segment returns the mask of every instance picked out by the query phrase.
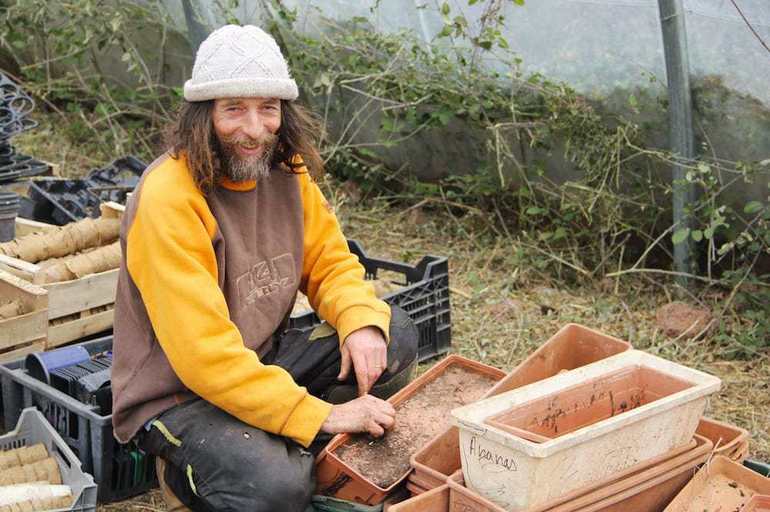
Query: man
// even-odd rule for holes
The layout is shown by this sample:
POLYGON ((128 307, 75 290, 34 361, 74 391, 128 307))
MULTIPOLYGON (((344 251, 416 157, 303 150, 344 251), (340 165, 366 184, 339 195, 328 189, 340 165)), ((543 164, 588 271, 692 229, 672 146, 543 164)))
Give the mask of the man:
POLYGON ((191 79, 184 86, 185 101, 170 137, 169 152, 150 165, 128 204, 121 231, 123 255, 116 305, 113 381, 113 423, 115 436, 122 444, 133 440, 145 451, 158 457, 159 479, 170 500, 196 511, 304 511, 314 490, 311 445, 317 448, 334 433, 360 432, 380 437, 394 422, 395 410, 386 402, 367 393, 385 397, 404 385, 416 363, 417 330, 404 312, 377 299, 356 257, 351 255, 335 217, 309 173, 321 173, 323 164, 311 138, 318 132, 310 117, 294 102, 298 91, 275 40, 257 27, 227 26, 216 31, 199 47, 191 79), (310 333, 284 329, 298 289, 306 293, 311 305, 328 323, 310 333))

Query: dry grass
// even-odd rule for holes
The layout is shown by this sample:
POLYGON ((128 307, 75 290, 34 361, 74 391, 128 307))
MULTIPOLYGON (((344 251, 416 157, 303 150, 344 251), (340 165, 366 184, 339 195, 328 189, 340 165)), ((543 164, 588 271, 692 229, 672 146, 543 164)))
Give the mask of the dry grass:
MULTIPOLYGON (((645 276, 625 276, 618 280, 588 281, 568 285, 549 277, 553 274, 538 270, 546 256, 531 251, 508 238, 474 236, 484 221, 475 214, 462 218, 451 216, 442 208, 430 212, 419 208, 391 209, 384 201, 376 200, 352 205, 338 187, 327 188, 347 235, 362 241, 369 254, 414 263, 424 254, 446 255, 450 259, 452 294, 453 352, 510 370, 529 353, 566 323, 576 322, 630 341, 634 346, 718 376, 724 381, 722 391, 710 401, 709 416, 742 426, 751 432, 751 457, 770 461, 770 351, 755 353, 750 359, 731 359, 737 342, 718 342, 711 333, 692 340, 666 338, 656 327, 655 310, 672 299, 674 288, 669 282, 653 280, 645 276)), ((74 175, 102 163, 78 156, 74 148, 62 152, 49 142, 44 143, 45 133, 30 139, 30 143, 41 142, 34 155, 62 164, 65 173, 74 175)), ((156 491, 129 501, 100 507, 104 511, 143 511, 165 510, 156 491)), ((729 290, 690 298, 714 311, 721 311, 729 290)), ((728 312, 720 321, 735 334, 750 327, 729 307, 728 312)))
POLYGON ((13 140, 14 146, 21 152, 58 166, 61 176, 74 178, 84 176, 91 170, 109 164, 113 159, 126 153, 118 148, 108 154, 103 148, 103 144, 97 144, 94 138, 94 132, 87 128, 82 116, 75 113, 67 113, 63 115, 51 114, 45 115, 36 115, 32 117, 40 124, 34 129, 24 133, 13 140), (62 126, 66 126, 67 134, 62 134, 62 126))

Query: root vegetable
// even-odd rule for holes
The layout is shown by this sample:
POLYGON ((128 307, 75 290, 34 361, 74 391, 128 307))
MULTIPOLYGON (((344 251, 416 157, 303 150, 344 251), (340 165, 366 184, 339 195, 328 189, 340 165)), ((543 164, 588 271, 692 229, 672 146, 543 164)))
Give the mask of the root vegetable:
POLYGON ((83 277, 87 275, 106 271, 119 267, 121 258, 121 249, 118 241, 111 244, 85 253, 70 257, 42 269, 35 275, 33 282, 37 284, 51 283, 65 281, 83 277))
POLYGON ((0 304, 0 319, 6 319, 15 317, 23 314, 23 308, 21 302, 17 300, 12 301, 0 304))
POLYGON ((37 462, 36 464, 41 472, 45 472, 47 475, 46 481, 52 484, 62 484, 61 474, 58 465, 55 460, 51 457, 50 457, 42 461, 37 462))
POLYGON ((38 443, 27 447, 21 447, 16 449, 8 450, 4 452, 0 452, 0 470, 22 465, 34 463, 48 458, 48 451, 42 443, 38 443))
POLYGON ((71 487, 64 485, 54 485, 43 483, 37 483, 33 484, 22 484, 0 487, 0 507, 12 507, 4 510, 30 510, 34 511, 47 510, 46 508, 40 508, 40 506, 60 508, 69 506, 72 501, 72 496, 71 487), (35 501, 43 503, 36 504, 35 501))
POLYGON ((18 457, 22 465, 30 464, 47 459, 48 457, 48 451, 42 443, 39 443, 26 447, 19 448, 18 457))
POLYGON ((0 486, 6 485, 19 484, 38 482, 44 482, 50 484, 62 484, 61 474, 57 463, 53 457, 47 457, 47 458, 31 463, 24 465, 16 465, 0 470, 0 486))
POLYGON ((36 263, 43 260, 64 256, 93 247, 97 247, 113 242, 118 238, 120 226, 120 220, 107 218, 93 219, 87 218, 64 226, 52 232, 40 233, 34 233, 9 242, 0 244, 0 254, 20 259, 30 263, 36 263))

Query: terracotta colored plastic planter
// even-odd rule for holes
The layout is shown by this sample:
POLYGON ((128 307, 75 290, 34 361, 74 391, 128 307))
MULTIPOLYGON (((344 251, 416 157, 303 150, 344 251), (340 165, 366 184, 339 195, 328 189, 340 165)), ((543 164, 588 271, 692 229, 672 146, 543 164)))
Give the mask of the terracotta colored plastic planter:
POLYGON ((697 467, 708 459, 711 455, 713 445, 710 440, 697 435, 694 438, 697 443, 695 447, 671 458, 642 467, 616 480, 595 487, 590 492, 565 500, 559 500, 560 504, 536 509, 537 511, 546 510, 550 512, 629 512, 633 511, 660 512, 677 494, 687 483, 697 471, 697 467))
POLYGON ((742 461, 748 453, 748 443, 749 435, 748 431, 736 426, 716 420, 704 417, 700 421, 696 430, 696 433, 710 439, 714 445, 714 449, 715 455, 723 455, 735 461, 742 461))
POLYGON ((499 415, 491 417, 485 423, 537 443, 543 443, 616 416, 627 414, 634 409, 653 403, 662 398, 670 396, 692 387, 692 383, 672 376, 648 367, 638 366, 617 371, 562 391, 555 395, 548 395, 529 403, 523 404, 499 415))
POLYGON ((449 510, 454 511, 493 512, 506 512, 505 510, 494 503, 479 495, 465 486, 464 477, 461 471, 457 471, 446 480, 450 490, 450 501, 449 510))
MULTIPOLYGON (((697 435, 686 451, 676 450, 666 456, 638 465, 608 481, 595 483, 538 507, 527 509, 527 512, 569 512, 589 510, 604 510, 596 507, 607 507, 614 506, 613 502, 622 503, 626 502, 635 505, 618 512, 645 512, 660 511, 687 482, 694 472, 697 465, 705 461, 710 454, 712 445, 710 441, 697 435), (654 505, 661 499, 665 500, 658 509, 654 505)), ((453 505, 472 508, 453 508, 450 504, 450 510, 469 510, 485 512, 506 512, 503 508, 480 496, 465 486, 462 472, 458 471, 446 481, 451 488, 450 501, 453 505)))
POLYGON ((421 486, 415 483, 411 479, 407 479, 405 486, 411 495, 412 496, 416 496, 426 492, 432 489, 427 487, 421 486))
MULTIPOLYGON (((379 504, 408 476, 408 471, 386 488, 381 487, 351 467, 338 457, 334 452, 351 440, 352 436, 345 434, 334 437, 319 455, 316 460, 317 493, 370 505, 379 504)), ((483 376, 493 381, 501 379, 505 374, 502 370, 453 354, 438 363, 393 396, 388 400, 397 410, 399 405, 418 393, 421 389, 451 368, 460 368, 464 371, 483 376)), ((449 427, 450 410, 446 410, 446 427, 449 427)), ((405 454, 408 458, 413 454, 405 454)))
POLYGON ((457 427, 452 427, 432 440, 412 456, 411 465, 414 470, 409 476, 409 480, 427 489, 435 488, 444 484, 447 478, 461 467, 459 444, 459 435, 457 427))
POLYGON ((770 512, 770 496, 755 495, 746 505, 741 512, 770 512))
POLYGON ((389 508, 389 512, 449 512, 449 489, 446 484, 440 487, 426 491, 417 496, 397 504, 393 505, 389 508))
POLYGON ((732 453, 727 457, 732 460, 740 463, 744 462, 747 458, 749 454, 749 442, 750 441, 746 440, 732 453))
POLYGON ((740 510, 755 494, 764 495, 770 494, 770 478, 766 478, 723 456, 719 456, 712 459, 710 463, 703 466, 695 476, 666 508, 664 512, 701 512, 705 510, 716 510, 717 506, 726 511, 740 510))
POLYGON ((641 351, 632 350, 581 368, 453 410, 453 423, 459 427, 462 467, 468 487, 504 508, 515 511, 535 508, 593 483, 604 481, 633 466, 685 445, 691 440, 709 396, 720 388, 720 379, 641 351), (536 441, 512 433, 508 426, 543 438, 536 441))
MULTIPOLYGON (((556 375, 563 371, 570 370, 598 361, 632 348, 629 343, 613 337, 605 335, 578 324, 567 324, 500 381, 486 394, 485 398, 556 375)), ((447 478, 461 467, 458 436, 457 429, 453 427, 450 431, 442 433, 428 443, 412 457, 411 464, 415 471, 409 478, 423 487, 434 488, 444 484, 447 478)))
POLYGON ((565 370, 573 370, 631 349, 631 345, 627 342, 598 332, 578 324, 567 324, 529 356, 490 390, 488 396, 492 396, 508 391, 554 376, 565 370))

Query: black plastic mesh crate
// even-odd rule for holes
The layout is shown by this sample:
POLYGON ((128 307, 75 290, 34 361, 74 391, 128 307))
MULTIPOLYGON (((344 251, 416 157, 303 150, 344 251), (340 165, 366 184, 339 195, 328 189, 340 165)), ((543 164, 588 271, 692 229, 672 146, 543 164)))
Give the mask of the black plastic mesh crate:
MULTIPOLYGON (((357 256, 364 267, 366 279, 377 279, 379 271, 389 271, 400 274, 400 278, 392 281, 403 288, 382 297, 384 301, 390 304, 399 306, 406 311, 415 323, 419 332, 418 360, 422 361, 447 353, 451 345, 451 323, 448 261, 446 257, 424 256, 415 266, 367 256, 362 246, 356 240, 347 240, 351 252, 357 256)), ((311 310, 298 316, 290 317, 289 327, 305 331, 313 328, 321 323, 321 319, 311 310)))
MULTIPOLYGON (((98 406, 85 404, 57 389, 28 375, 23 366, 15 363, 0 367, 0 378, 2 382, 3 410, 4 425, 6 429, 13 428, 23 408, 34 406, 38 408, 80 460, 84 471, 92 474, 98 486, 98 501, 104 503, 119 500, 143 493, 157 485, 154 468, 154 459, 143 453, 132 444, 122 445, 114 440, 112 426, 112 416, 101 414, 98 406)), ((111 349, 113 339, 111 335, 81 344, 93 355, 111 349)))

